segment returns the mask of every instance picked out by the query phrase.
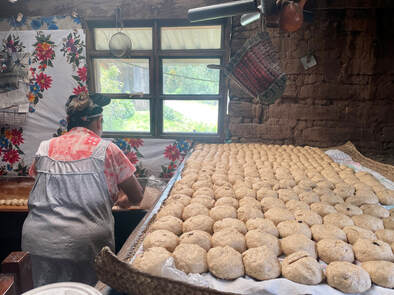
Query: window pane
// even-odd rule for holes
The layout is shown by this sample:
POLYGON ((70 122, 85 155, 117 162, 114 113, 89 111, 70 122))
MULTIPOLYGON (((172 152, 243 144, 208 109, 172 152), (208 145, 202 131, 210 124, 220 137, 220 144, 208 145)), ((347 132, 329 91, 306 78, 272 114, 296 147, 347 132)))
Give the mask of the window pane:
POLYGON ((95 59, 94 62, 95 75, 96 91, 100 93, 141 93, 145 94, 149 93, 149 59, 95 59))
POLYGON ((219 94, 219 87, 220 71, 215 69, 208 69, 206 65, 213 64, 220 65, 220 59, 162 59, 163 83, 163 93, 172 95, 181 94, 219 94))
MULTIPOLYGON (((132 43, 132 50, 152 50, 152 28, 148 27, 139 27, 137 28, 125 28, 121 29, 121 31, 127 35, 130 39, 132 43)), ((109 42, 112 36, 116 33, 120 31, 120 28, 94 28, 95 50, 109 50, 109 42)))
POLYGON ((217 133, 218 117, 218 100, 165 100, 163 103, 163 132, 166 133, 178 132, 187 133, 217 133))
POLYGON ((149 100, 145 100, 135 99, 132 100, 128 99, 112 99, 110 104, 104 107, 103 116, 104 119, 103 130, 108 132, 111 131, 146 132, 150 132, 150 104, 149 100))
POLYGON ((161 27, 161 48, 164 50, 173 50, 196 49, 221 49, 221 25, 216 25, 214 26, 199 26, 177 27, 161 27))

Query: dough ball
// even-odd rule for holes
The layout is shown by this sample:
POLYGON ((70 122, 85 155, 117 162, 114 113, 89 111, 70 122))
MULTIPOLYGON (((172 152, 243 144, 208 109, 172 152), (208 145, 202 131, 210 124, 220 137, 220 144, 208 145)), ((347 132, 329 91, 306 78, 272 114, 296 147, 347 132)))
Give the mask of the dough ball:
POLYGON ((243 261, 245 269, 245 273, 249 276, 254 278, 258 280, 264 280, 273 279, 279 277, 281 273, 281 267, 277 257, 273 251, 269 248, 265 246, 260 246, 262 247, 253 248, 246 251, 242 254, 243 261))
POLYGON ((394 231, 394 216, 390 216, 388 217, 383 219, 384 228, 387 229, 393 229, 394 231))
POLYGON ((376 194, 378 198, 380 203, 384 205, 394 205, 394 190, 384 189, 383 190, 376 192, 376 194))
POLYGON ((216 232, 220 231, 226 228, 232 228, 238 231, 242 234, 246 234, 247 230, 245 223, 240 220, 233 218, 224 218, 224 219, 216 221, 213 226, 213 231, 216 232))
POLYGON ((174 201, 180 202, 181 203, 185 206, 189 205, 192 198, 184 194, 180 194, 176 193, 171 195, 170 196, 166 202, 168 204, 174 201))
POLYGON ((252 188, 257 192, 262 188, 264 188, 270 190, 272 187, 271 183, 270 183, 266 181, 260 181, 256 182, 252 184, 252 188))
POLYGON ((212 189, 213 188, 207 187, 201 187, 194 191, 194 194, 193 192, 192 197, 195 197, 199 195, 202 195, 214 197, 214 193, 212 189))
POLYGON ((324 224, 331 224, 336 226, 342 229, 343 228, 346 226, 350 226, 354 225, 353 220, 349 217, 341 213, 332 213, 327 215, 323 217, 324 224))
POLYGON ((279 236, 279 233, 273 222, 271 220, 262 218, 255 218, 247 220, 246 225, 248 231, 255 230, 253 229, 258 229, 262 231, 277 237, 279 236))
POLYGON ((275 226, 276 225, 283 221, 290 220, 295 220, 295 218, 293 214, 287 209, 281 208, 271 208, 265 213, 265 217, 268 219, 269 219, 274 222, 275 226))
POLYGON ((212 185, 211 181, 196 181, 194 184, 193 182, 192 189, 196 190, 198 189, 207 187, 210 188, 212 187, 212 185))
POLYGON ((299 200, 299 198, 298 196, 293 190, 289 189, 282 189, 278 190, 278 196, 282 201, 286 203, 287 201, 292 200, 299 200))
POLYGON ((302 221, 308 225, 311 226, 315 224, 322 224, 322 219, 320 215, 313 211, 309 210, 298 209, 293 212, 294 215, 296 220, 298 221, 302 221))
POLYGON ((211 240, 213 248, 214 247, 223 246, 229 246, 241 253, 245 251, 246 249, 246 244, 244 235, 232 228, 226 228, 222 230, 214 233, 211 240))
POLYGON ((270 189, 267 189, 265 186, 257 191, 256 196, 257 200, 261 200, 268 197, 274 198, 278 198, 278 194, 277 192, 270 189))
POLYGON ((381 240, 389 244, 390 244, 394 243, 394 230, 386 229, 380 229, 375 232, 377 239, 381 240))
POLYGON ((188 274, 189 273, 202 273, 207 272, 208 268, 207 261, 207 252, 203 248, 198 245, 194 244, 179 244, 175 249, 173 253, 174 260, 176 268, 183 271, 188 274))
POLYGON ((144 251, 145 250, 154 247, 163 247, 167 249, 167 250, 171 252, 175 249, 179 242, 179 238, 173 233, 167 230, 157 230, 147 234, 143 242, 144 251))
POLYGON ((326 269, 326 273, 327 281, 328 285, 341 291, 345 293, 361 293, 367 290, 371 287, 371 280, 368 272, 364 270, 361 266, 356 265, 346 261, 337 261, 329 264, 326 269))
POLYGON ((299 195, 300 202, 301 201, 302 201, 308 204, 317 203, 315 202, 320 202, 320 200, 319 195, 314 192, 310 191, 311 192, 304 192, 299 195))
POLYGON ((215 199, 217 200, 224 197, 235 198, 235 194, 233 189, 229 187, 225 187, 225 186, 216 190, 214 194, 215 199))
POLYGON ((192 198, 191 200, 191 204, 196 203, 200 204, 204 206, 209 209, 211 209, 213 206, 214 208, 215 200, 209 196, 202 195, 198 195, 198 196, 192 198))
POLYGON ((167 230, 179 236, 182 232, 182 227, 183 223, 180 219, 170 215, 162 217, 161 218, 157 220, 152 224, 151 229, 152 231, 159 230, 167 230))
POLYGON ((284 238, 291 235, 296 234, 300 234, 305 235, 310 240, 312 236, 311 231, 308 225, 301 221, 291 220, 287 220, 289 221, 285 221, 278 223, 277 228, 279 232, 281 238, 284 238))
POLYGON ((155 276, 162 276, 162 268, 167 259, 173 255, 169 251, 162 247, 152 247, 147 249, 142 253, 136 256, 135 260, 133 261, 132 266, 138 270, 155 276))
POLYGON ((204 215, 197 215, 190 218, 183 222, 183 233, 195 230, 201 230, 211 234, 214 221, 211 217, 204 215))
POLYGON ((323 217, 331 213, 335 213, 337 212, 335 208, 331 205, 329 203, 321 202, 317 202, 319 203, 314 203, 310 205, 310 209, 318 214, 322 217, 323 217))
POLYGON ((198 230, 194 230, 185 233, 180 236, 180 244, 194 244, 198 245, 202 248, 207 251, 211 248, 211 238, 210 234, 204 231, 198 230))
POLYGON ((332 191, 336 194, 345 199, 354 195, 355 191, 355 187, 351 185, 343 182, 341 183, 339 183, 335 184, 336 188, 332 191))
POLYGON ((354 244, 358 239, 363 239, 376 240, 377 238, 375 234, 371 231, 357 226, 347 226, 343 228, 343 230, 346 234, 348 240, 350 244, 354 244))
POLYGON ((345 232, 339 228, 331 224, 316 224, 311 227, 311 228, 313 239, 317 242, 323 239, 328 239, 341 240, 346 242, 347 238, 345 232))
POLYGON ((353 216, 352 219, 355 225, 372 231, 374 232, 377 230, 382 229, 384 228, 382 220, 376 217, 369 215, 363 214, 361 215, 353 216))
POLYGON ((310 256, 308 252, 302 251, 298 251, 286 257, 282 262, 282 275, 286 278, 290 280, 301 284, 312 285, 316 285, 320 283, 323 279, 323 271, 321 265, 317 262, 315 258, 310 256))
POLYGON ((257 209, 261 210, 261 205, 259 201, 258 202, 255 198, 247 197, 246 197, 239 200, 239 207, 246 206, 255 207, 257 209))
POLYGON ((390 245, 380 240, 373 240, 375 241, 364 239, 358 239, 353 246, 353 250, 355 254, 356 259, 362 262, 368 261, 379 260, 393 261, 394 257, 390 245))
POLYGON ((328 264, 334 261, 343 261, 354 262, 354 255, 353 250, 351 245, 341 240, 331 239, 321 239, 316 245, 317 250, 319 258, 328 264))
POLYGON ((231 206, 218 206, 211 209, 209 214, 214 221, 221 220, 225 218, 236 218, 237 214, 237 212, 235 208, 231 206))
POLYGON ((189 187, 184 186, 179 189, 175 189, 175 186, 174 189, 173 188, 172 192, 186 195, 190 197, 191 197, 194 191, 193 189, 189 187))
POLYGON ((238 219, 244 222, 246 222, 250 219, 259 218, 263 218, 264 216, 261 210, 254 207, 248 206, 241 206, 243 207, 239 207, 237 211, 237 215, 238 219))
POLYGON ((317 186, 315 182, 311 180, 307 179, 304 179, 298 182, 298 186, 300 186, 306 188, 312 188, 312 189, 316 187, 317 186))
POLYGON ((172 202, 163 206, 158 213, 156 218, 159 219, 162 217, 170 215, 176 217, 180 219, 182 217, 182 213, 184 208, 184 205, 180 202, 178 201, 174 202, 176 201, 172 202))
POLYGON ((245 236, 246 244, 249 249, 251 248, 255 248, 263 246, 267 246, 268 247, 278 256, 281 254, 281 250, 280 245, 278 238, 259 229, 255 229, 247 232, 245 236))
POLYGON ((370 190, 366 191, 357 191, 355 195, 347 198, 345 202, 356 206, 360 206, 364 204, 377 204, 379 201, 376 195, 370 190))
POLYGON ((204 215, 209 216, 209 209, 207 208, 203 205, 199 203, 192 203, 190 204, 184 208, 182 215, 182 219, 185 220, 186 220, 191 217, 198 215, 204 215))
POLYGON ((234 198, 230 197, 223 197, 219 199, 215 202, 215 207, 222 206, 231 206, 237 209, 239 207, 238 200, 234 198))
POLYGON ((310 191, 313 191, 314 192, 320 196, 327 194, 331 194, 333 192, 330 189, 322 187, 317 187, 312 190, 308 190, 310 191))
POLYGON ((285 203, 286 207, 286 208, 293 212, 298 209, 306 210, 310 210, 310 208, 308 204, 302 201, 295 200, 291 200, 285 203))
POLYGON ((387 288, 394 288, 394 263, 386 261, 370 261, 366 262, 362 262, 361 267, 367 271, 371 278, 372 282, 376 284, 377 285, 387 288))
POLYGON ((255 198, 256 196, 256 194, 254 190, 250 188, 245 187, 241 187, 235 190, 235 198, 237 199, 241 199, 245 197, 250 197, 255 198))
POLYGON ((242 255, 231 247, 226 246, 224 247, 218 247, 212 248, 208 251, 207 256, 208 267, 210 272, 215 276, 221 279, 225 279, 230 280, 238 278, 244 275, 244 267, 242 259, 242 255))
POLYGON ((327 188, 327 189, 331 190, 335 189, 335 184, 332 182, 327 180, 324 180, 320 181, 316 183, 317 187, 323 188, 327 188))
POLYGON ((300 251, 304 251, 314 258, 318 257, 317 256, 315 246, 315 242, 309 239, 304 235, 300 234, 293 234, 282 239, 281 242, 281 246, 283 253, 287 256, 293 253, 300 251))
POLYGON ((335 209, 336 209, 338 213, 342 213, 343 214, 351 217, 352 216, 359 215, 363 214, 363 212, 359 207, 352 205, 348 203, 343 203, 335 205, 335 209))
POLYGON ((320 198, 321 202, 325 202, 331 205, 336 206, 334 205, 344 203, 344 200, 339 196, 331 192, 330 193, 326 193, 320 196, 320 198))
POLYGON ((374 216, 378 218, 385 218, 389 216, 390 216, 390 214, 389 210, 378 204, 365 204, 367 205, 363 205, 360 207, 363 213, 369 215, 374 216))
POLYGON ((261 202, 262 208, 264 213, 273 208, 286 208, 285 204, 282 200, 275 198, 269 197, 267 197, 261 200, 261 202))

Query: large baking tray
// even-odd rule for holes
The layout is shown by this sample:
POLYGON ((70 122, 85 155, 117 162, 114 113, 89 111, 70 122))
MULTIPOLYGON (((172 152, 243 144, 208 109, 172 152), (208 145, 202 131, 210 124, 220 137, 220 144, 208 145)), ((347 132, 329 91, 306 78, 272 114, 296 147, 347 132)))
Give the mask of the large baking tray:
POLYGON ((157 277, 144 273, 138 271, 132 268, 129 262, 139 249, 149 226, 154 220, 157 213, 168 196, 174 184, 180 177, 184 167, 185 163, 194 150, 190 150, 168 183, 160 197, 152 208, 147 213, 129 237, 117 255, 111 252, 108 247, 103 248, 101 252, 97 255, 95 262, 97 275, 100 280, 96 286, 97 289, 103 292, 109 287, 123 293, 136 295, 163 294, 173 295, 182 294, 214 295, 219 294, 233 294, 220 292, 212 289, 204 288, 165 278, 157 277))

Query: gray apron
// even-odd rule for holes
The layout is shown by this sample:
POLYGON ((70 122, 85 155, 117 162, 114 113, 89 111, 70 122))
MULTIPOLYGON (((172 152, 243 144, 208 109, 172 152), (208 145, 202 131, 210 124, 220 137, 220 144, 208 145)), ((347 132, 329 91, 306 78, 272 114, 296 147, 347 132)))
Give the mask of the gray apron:
MULTIPOLYGON (((50 283, 65 281, 76 281, 91 284, 96 283, 96 278, 93 263, 95 257, 102 247, 108 246, 114 251, 114 219, 112 213, 112 203, 109 193, 104 172, 104 160, 109 141, 101 140, 92 154, 89 158, 73 161, 56 161, 48 157, 47 153, 37 158, 35 165, 38 174, 28 202, 29 213, 24 223, 22 233, 22 251, 28 251, 32 255, 33 279, 35 287, 50 283)), ((42 142, 45 146, 42 150, 48 151, 50 141, 42 142)))

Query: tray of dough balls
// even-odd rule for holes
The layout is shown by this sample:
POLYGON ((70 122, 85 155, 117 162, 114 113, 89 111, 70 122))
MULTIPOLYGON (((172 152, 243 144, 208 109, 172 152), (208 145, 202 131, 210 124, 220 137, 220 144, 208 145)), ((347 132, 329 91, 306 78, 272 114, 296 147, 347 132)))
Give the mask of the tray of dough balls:
POLYGON ((25 177, 21 176, 19 177, 15 176, 11 177, 3 176, 0 179, 0 211, 27 211, 27 206, 29 194, 34 184, 34 179, 30 177, 25 177))
POLYGON ((151 223, 140 246, 130 262, 135 269, 155 275, 173 278, 224 292, 244 294, 394 294, 394 211, 390 208, 394 203, 394 191, 384 186, 369 173, 360 172, 336 163, 319 148, 255 144, 198 144, 187 160, 179 178, 172 187, 170 193, 151 223))

